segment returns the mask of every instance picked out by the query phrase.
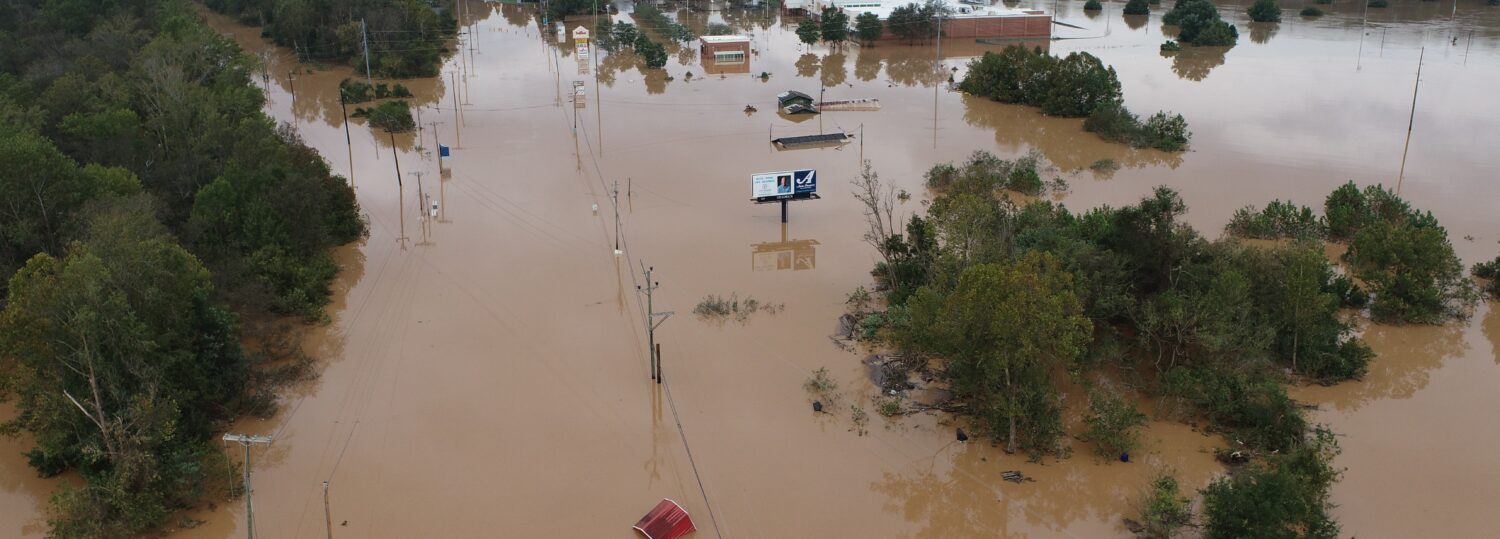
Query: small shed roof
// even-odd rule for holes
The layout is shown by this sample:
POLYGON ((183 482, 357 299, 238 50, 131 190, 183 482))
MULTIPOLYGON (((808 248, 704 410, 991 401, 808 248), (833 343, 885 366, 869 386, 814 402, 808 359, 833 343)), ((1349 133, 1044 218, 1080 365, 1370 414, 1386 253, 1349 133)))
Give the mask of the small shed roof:
POLYGON ((678 504, 674 501, 669 499, 663 499, 632 527, 641 533, 648 539, 675 539, 694 532, 696 529, 688 513, 678 504))

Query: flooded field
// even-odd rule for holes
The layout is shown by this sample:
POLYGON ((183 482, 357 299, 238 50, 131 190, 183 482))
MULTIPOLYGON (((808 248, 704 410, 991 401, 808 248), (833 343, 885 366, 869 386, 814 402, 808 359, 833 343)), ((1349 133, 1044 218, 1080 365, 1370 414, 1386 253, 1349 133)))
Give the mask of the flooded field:
MULTIPOLYGON (((946 74, 996 45, 948 39, 940 47, 883 42, 876 47, 800 45, 791 17, 703 2, 675 15, 694 29, 721 22, 753 37, 748 65, 704 66, 696 47, 668 47, 667 75, 643 74, 634 55, 581 54, 538 22, 534 7, 470 2, 464 45, 438 79, 408 80, 423 130, 392 138, 355 119, 347 147, 337 88, 348 67, 296 65, 294 54, 261 41, 258 31, 209 15, 210 23, 268 62, 268 113, 290 124, 354 185, 372 226, 368 240, 344 248, 330 323, 313 331, 305 348, 324 361, 320 379, 290 391, 278 416, 235 424, 233 431, 275 436, 275 443, 254 453, 254 528, 263 537, 325 537, 325 491, 333 533, 345 537, 632 537, 631 525, 662 496, 679 501, 693 514, 701 537, 1112 537, 1129 535, 1121 523, 1155 471, 1169 467, 1192 489, 1224 471, 1210 453, 1227 442, 1170 420, 1150 424, 1145 453, 1128 464, 1100 462, 1077 440, 1072 458, 1036 464, 981 443, 956 444, 952 425, 939 416, 871 417, 864 436, 851 425, 850 403, 872 408, 865 356, 832 343, 847 292, 869 283, 876 252, 861 240, 865 221, 847 186, 862 158, 914 196, 898 213, 921 211, 923 171, 983 149, 1009 158, 1038 150, 1071 186, 1057 198, 1073 208, 1132 203, 1162 184, 1181 191, 1191 224, 1213 237, 1237 207, 1281 198, 1316 207, 1340 183, 1397 185, 1419 55, 1425 62, 1401 194, 1442 221, 1467 264, 1500 254, 1495 138, 1500 120, 1500 9, 1482 2, 1403 2, 1371 12, 1340 2, 1322 19, 1299 18, 1291 1, 1280 25, 1245 24, 1247 1, 1219 3, 1244 34, 1238 47, 1160 54, 1160 18, 1123 17, 1117 1, 1091 16, 1079 1, 1057 3, 1059 40, 1038 44, 1057 54, 1086 50, 1116 68, 1131 110, 1181 112, 1194 133, 1190 152, 1170 154, 1104 142, 1072 120, 950 92, 946 74), (749 202, 751 173, 817 168, 822 199, 795 203, 784 226, 775 206, 749 202), (879 98, 882 110, 790 118, 775 114, 775 94, 790 89, 831 100, 879 98), (782 306, 738 321, 703 320, 690 313, 703 296, 732 294, 782 306), (675 311, 657 330, 667 385, 648 377, 644 266, 654 268, 654 311, 675 311), (802 383, 821 366, 839 382, 843 406, 814 415, 802 383), (857 137, 841 148, 776 151, 767 138, 843 131, 857 137), (1087 166, 1108 157, 1123 167, 1106 177, 1087 166), (438 202, 437 218, 422 222, 422 195, 438 202), (1037 479, 1016 485, 999 479, 1009 469, 1037 479), (571 102, 575 80, 583 87, 584 107, 571 102), (439 171, 437 144, 454 148, 439 171)), ((1500 311, 1492 301, 1468 321, 1444 327, 1362 326, 1378 356, 1364 380, 1293 391, 1342 437, 1344 476, 1333 493, 1345 535, 1469 537, 1491 534, 1500 486, 1500 422, 1487 417, 1500 403, 1500 311)), ((8 533, 39 537, 50 482, 33 479, 15 440, 0 439, 0 509, 8 533)), ((243 502, 188 514, 203 523, 172 536, 219 539, 245 534, 243 502)), ((1020 2, 1052 12, 1053 2, 1020 2)), ((627 2, 615 20, 632 21, 627 2)))

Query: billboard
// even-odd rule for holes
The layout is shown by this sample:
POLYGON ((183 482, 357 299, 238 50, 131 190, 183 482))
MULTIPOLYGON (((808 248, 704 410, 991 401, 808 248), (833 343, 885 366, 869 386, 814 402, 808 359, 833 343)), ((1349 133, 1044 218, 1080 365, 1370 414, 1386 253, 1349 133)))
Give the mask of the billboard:
POLYGON ((752 175, 752 198, 757 201, 778 200, 801 198, 811 198, 816 192, 816 171, 812 169, 762 173, 752 175))

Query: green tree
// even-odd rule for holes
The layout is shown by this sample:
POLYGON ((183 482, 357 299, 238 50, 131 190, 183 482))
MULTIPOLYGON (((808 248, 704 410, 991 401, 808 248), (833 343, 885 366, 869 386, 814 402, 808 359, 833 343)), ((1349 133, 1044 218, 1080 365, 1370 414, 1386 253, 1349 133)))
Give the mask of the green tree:
POLYGON ((869 46, 881 37, 884 32, 884 25, 876 14, 868 12, 864 12, 855 17, 855 35, 864 45, 869 46))
POLYGON ((1236 29, 1221 19, 1217 9, 1209 0, 1178 0, 1170 11, 1163 16, 1163 24, 1177 26, 1179 30, 1178 40, 1187 43, 1210 46, 1227 46, 1236 44, 1238 34, 1236 29))
POLYGON ((1466 317, 1478 300, 1474 283, 1463 274, 1463 266, 1455 254, 1444 229, 1438 226, 1425 226, 1402 220, 1393 222, 1381 220, 1363 228, 1356 234, 1345 256, 1357 276, 1369 286, 1375 298, 1371 306, 1372 316, 1377 320, 1402 323, 1440 323, 1450 317, 1466 317))
POLYGON ((1124 7, 1123 12, 1126 15, 1148 15, 1150 12, 1149 4, 1148 0, 1129 0, 1124 7))
POLYGON ((1217 479, 1202 491, 1204 502, 1204 538, 1221 539, 1252 537, 1278 539, 1336 538, 1340 528, 1328 512, 1330 508, 1329 489, 1341 473, 1330 464, 1339 451, 1333 434, 1325 429, 1319 429, 1285 454, 1272 457, 1268 464, 1252 464, 1232 475, 1217 479))
POLYGON ((1127 399, 1112 389, 1094 389, 1089 392, 1089 412, 1085 419, 1086 429, 1083 437, 1094 444, 1096 454, 1109 458, 1137 449, 1140 444, 1139 428, 1147 425, 1147 416, 1142 413, 1127 399))
POLYGON ((1011 452, 1021 445, 1036 451, 1050 450, 1060 429, 1055 400, 1047 380, 1050 368, 1078 356, 1089 341, 1091 327, 1073 290, 1071 275, 1059 269, 1056 259, 1044 253, 1032 253, 1013 264, 980 264, 965 269, 954 289, 945 295, 932 288, 922 288, 911 300, 911 342, 948 359, 947 373, 956 394, 968 402, 972 411, 984 421, 994 436, 1004 437, 1011 452))
POLYGON ((1275 0, 1256 0, 1247 11, 1248 16, 1255 22, 1280 22, 1281 18, 1281 9, 1275 0))
POLYGON ((820 28, 821 40, 830 43, 841 43, 849 38, 849 16, 840 9, 825 8, 822 14, 820 28))
POLYGON ((172 240, 139 201, 129 204, 95 207, 83 242, 73 244, 62 258, 39 254, 11 279, 10 301, 0 315, 0 349, 21 414, 5 428, 31 432, 37 447, 28 453, 31 463, 46 475, 77 468, 88 483, 55 499, 55 532, 81 527, 96 530, 83 536, 132 536, 155 525, 194 496, 203 480, 196 464, 205 458, 200 445, 241 394, 248 368, 236 339, 233 316, 210 302, 212 290, 207 269, 172 240))
POLYGON ((1191 502, 1181 494, 1178 482, 1174 476, 1163 473, 1153 479, 1145 500, 1142 504, 1140 522, 1144 526, 1147 537, 1159 539, 1167 539, 1173 536, 1178 529, 1189 524, 1191 519, 1191 502))
POLYGON ((1101 3, 1097 0, 1088 0, 1085 4, 1084 9, 1086 12, 1091 11, 1100 11, 1103 9, 1101 3))
POLYGON ((817 21, 810 19, 804 19, 798 23, 796 30, 796 34, 801 42, 808 45, 812 45, 817 43, 821 37, 822 31, 817 21))
POLYGON ((392 133, 403 133, 413 131, 416 127, 409 106, 405 100, 392 100, 383 102, 371 109, 368 115, 370 126, 392 133))

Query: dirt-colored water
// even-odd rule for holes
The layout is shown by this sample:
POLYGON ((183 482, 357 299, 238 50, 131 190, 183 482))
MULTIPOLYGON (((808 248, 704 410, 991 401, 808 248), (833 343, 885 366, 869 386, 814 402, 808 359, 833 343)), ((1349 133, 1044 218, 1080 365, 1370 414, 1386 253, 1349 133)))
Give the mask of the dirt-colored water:
MULTIPOLYGON (((1360 15, 1337 6, 1328 17, 1257 28, 1228 52, 1197 49, 1162 58, 1160 21, 1121 17, 1118 2, 1089 17, 1077 1, 1058 5, 1061 19, 1089 30, 1060 29, 1051 52, 1089 51, 1118 69, 1128 106, 1142 114, 1165 108, 1186 115, 1194 134, 1192 152, 1135 151, 1081 131, 1081 121, 1043 117, 1033 109, 960 96, 935 83, 934 57, 951 69, 995 46, 949 41, 936 48, 885 42, 874 48, 799 46, 790 23, 758 10, 684 14, 690 25, 725 22, 754 35, 750 65, 707 76, 696 49, 672 48, 666 77, 641 75, 628 55, 580 58, 569 41, 557 49, 554 28, 540 34, 530 8, 471 2, 473 50, 451 59, 441 79, 402 81, 418 95, 424 130, 395 137, 404 187, 399 192, 390 139, 355 119, 348 148, 335 90, 347 67, 289 76, 292 56, 259 40, 258 32, 212 16, 211 23, 269 61, 269 113, 295 127, 341 173, 352 175, 372 230, 368 240, 343 249, 331 324, 316 330, 306 346, 325 363, 319 380, 291 391, 279 416, 235 424, 236 432, 276 435, 275 444, 254 451, 255 527, 263 537, 323 537, 326 480, 334 534, 346 537, 629 537, 629 525, 662 496, 684 503, 706 536, 770 537, 1118 536, 1149 476, 1166 467, 1195 489, 1222 471, 1207 452, 1224 441, 1169 421, 1151 423, 1146 451, 1130 464, 1098 462, 1075 440, 1073 458, 1032 465, 982 443, 954 444, 953 427, 928 414, 888 421, 874 413, 863 357, 830 343, 847 292, 867 282, 875 252, 860 240, 864 221, 846 186, 863 153, 883 176, 920 197, 922 171, 982 149, 1009 157, 1037 149, 1072 183, 1062 199, 1072 207, 1131 203, 1162 183, 1182 192, 1192 224, 1212 235, 1238 206, 1281 198, 1315 206, 1342 181, 1396 183, 1419 50, 1426 46, 1424 76, 1401 194, 1438 215, 1468 262, 1499 253, 1492 134, 1500 116, 1491 95, 1500 81, 1500 10, 1465 0, 1450 21, 1451 4, 1417 3, 1373 11, 1361 45, 1360 15), (816 167, 823 200, 793 203, 784 229, 775 206, 749 203, 750 173, 816 167), (790 88, 816 95, 822 83, 826 99, 879 98, 880 112, 838 112, 794 121, 774 114, 774 94, 790 88), (668 386, 651 384, 646 365, 641 265, 655 267, 655 310, 677 312, 657 330, 668 386), (721 324, 689 314, 703 295, 732 293, 786 306, 781 312, 721 324), (823 365, 839 380, 844 402, 831 414, 812 414, 802 382, 823 365), (842 149, 772 151, 765 138, 838 130, 861 136, 842 149), (422 190, 441 203, 427 238, 419 219, 418 171, 422 190), (851 432, 850 402, 871 412, 868 436, 851 432), (1084 169, 1104 157, 1125 167, 1106 178, 1084 169), (610 195, 617 181, 620 194, 620 257, 610 195), (433 148, 438 142, 455 147, 440 176, 433 148), (1005 470, 1020 470, 1038 481, 1012 485, 999 479, 1005 470), (587 107, 574 109, 570 100, 574 80, 583 82, 587 107)), ((1472 321, 1444 328, 1368 327, 1365 334, 1379 355, 1365 381, 1295 391, 1343 436, 1345 477, 1333 494, 1346 532, 1363 536, 1483 536, 1500 483, 1500 462, 1485 451, 1500 442, 1500 422, 1468 419, 1498 408, 1500 314, 1483 307, 1472 321)), ((31 480, 15 441, 5 441, 0 459, 0 515, 18 515, 24 537, 43 533, 38 515, 51 484, 31 480)), ((244 534, 245 508, 235 503, 189 515, 205 523, 175 535, 218 539, 244 534)))

